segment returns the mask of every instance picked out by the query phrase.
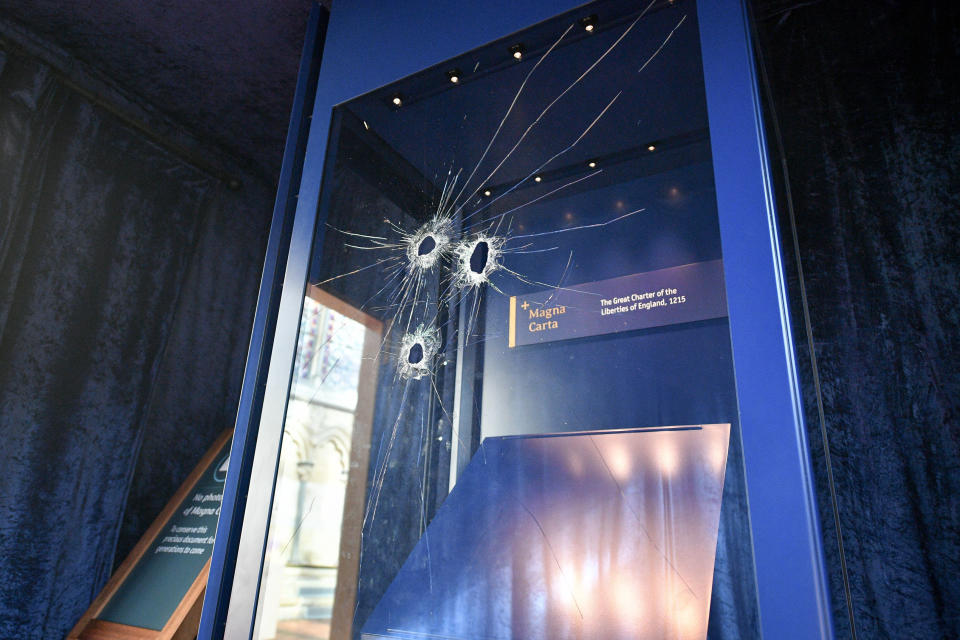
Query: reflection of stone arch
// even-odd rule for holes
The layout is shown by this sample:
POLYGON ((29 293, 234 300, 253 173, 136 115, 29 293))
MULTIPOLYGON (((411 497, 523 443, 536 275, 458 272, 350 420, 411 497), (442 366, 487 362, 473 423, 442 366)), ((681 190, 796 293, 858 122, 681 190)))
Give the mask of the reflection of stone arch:
POLYGON ((311 450, 309 434, 307 434, 300 423, 295 423, 292 429, 285 429, 283 438, 293 445, 296 455, 296 461, 302 461, 310 459, 311 450))
POLYGON ((305 481, 309 475, 313 459, 313 453, 308 430, 300 420, 288 420, 283 433, 281 451, 281 456, 296 465, 297 475, 301 481, 305 481))
POLYGON ((318 423, 289 415, 283 434, 282 454, 289 463, 296 464, 297 473, 301 481, 307 481, 313 471, 318 452, 326 446, 331 446, 336 454, 336 460, 344 476, 349 469, 350 446, 352 419, 345 425, 318 423))
POLYGON ((333 446, 338 455, 341 467, 344 472, 349 469, 350 443, 350 434, 346 429, 339 427, 323 427, 315 434, 314 445, 317 449, 329 443, 333 446))

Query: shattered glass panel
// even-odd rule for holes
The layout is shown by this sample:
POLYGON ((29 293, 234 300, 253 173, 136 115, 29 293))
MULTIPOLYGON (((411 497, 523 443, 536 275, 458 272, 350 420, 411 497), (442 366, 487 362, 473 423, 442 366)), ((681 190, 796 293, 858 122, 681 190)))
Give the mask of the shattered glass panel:
MULTIPOLYGON (((339 497, 291 521, 276 514, 301 491, 278 475, 255 629, 256 638, 457 638, 760 638, 754 572, 695 4, 688 0, 592 3, 340 105, 334 110, 307 295, 353 319, 356 328, 331 323, 327 339, 316 334, 317 306, 305 304, 285 432, 305 395, 317 402, 355 406, 348 445, 322 461, 324 478, 345 463, 339 497), (289 568, 288 555, 312 533, 339 528, 314 555, 334 571, 308 588, 289 568), (337 348, 362 357, 326 374, 337 348)), ((280 469, 295 442, 284 435, 280 469)))

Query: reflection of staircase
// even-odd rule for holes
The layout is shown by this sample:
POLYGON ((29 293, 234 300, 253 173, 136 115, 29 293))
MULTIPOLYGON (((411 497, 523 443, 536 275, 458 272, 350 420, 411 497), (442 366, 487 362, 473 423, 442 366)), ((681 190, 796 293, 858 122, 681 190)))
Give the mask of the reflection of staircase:
POLYGON ((332 613, 337 570, 331 567, 295 566, 285 566, 284 570, 283 589, 278 618, 282 620, 330 620, 332 613))

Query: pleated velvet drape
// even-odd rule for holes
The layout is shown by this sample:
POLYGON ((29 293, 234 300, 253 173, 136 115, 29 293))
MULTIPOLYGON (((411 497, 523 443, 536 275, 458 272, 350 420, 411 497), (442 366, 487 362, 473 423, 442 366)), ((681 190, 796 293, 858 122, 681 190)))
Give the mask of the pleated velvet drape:
POLYGON ((29 55, 0 50, 0 638, 48 640, 63 637, 218 433, 232 426, 271 207, 270 190, 251 179, 236 193, 164 150, 64 84, 50 68, 29 55))
POLYGON ((793 259, 790 287, 824 541, 838 639, 851 637, 850 610, 858 639, 960 639, 960 328, 960 5, 955 2, 800 2, 793 0, 755 1, 761 47, 780 130, 794 208, 799 252, 794 254, 785 198, 780 199, 786 253, 793 259), (847 573, 845 586, 817 400, 822 406, 847 573), (816 386, 804 322, 796 254, 802 264, 820 391, 816 386))

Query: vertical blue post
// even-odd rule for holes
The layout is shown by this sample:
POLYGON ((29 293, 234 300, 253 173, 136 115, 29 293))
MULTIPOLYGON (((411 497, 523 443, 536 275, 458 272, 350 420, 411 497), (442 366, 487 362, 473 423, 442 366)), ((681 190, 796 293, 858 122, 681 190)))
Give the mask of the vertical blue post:
POLYGON ((262 405, 264 380, 270 364, 270 350, 276 325, 282 277, 286 263, 305 151, 306 143, 328 16, 327 10, 315 4, 309 15, 270 229, 265 258, 230 454, 230 459, 202 611, 198 639, 209 640, 221 637, 231 588, 251 466, 262 405))
POLYGON ((765 638, 806 640, 833 637, 818 520, 789 317, 779 235, 746 12, 742 0, 698 0, 698 12, 725 275, 754 548, 761 626, 765 638))

